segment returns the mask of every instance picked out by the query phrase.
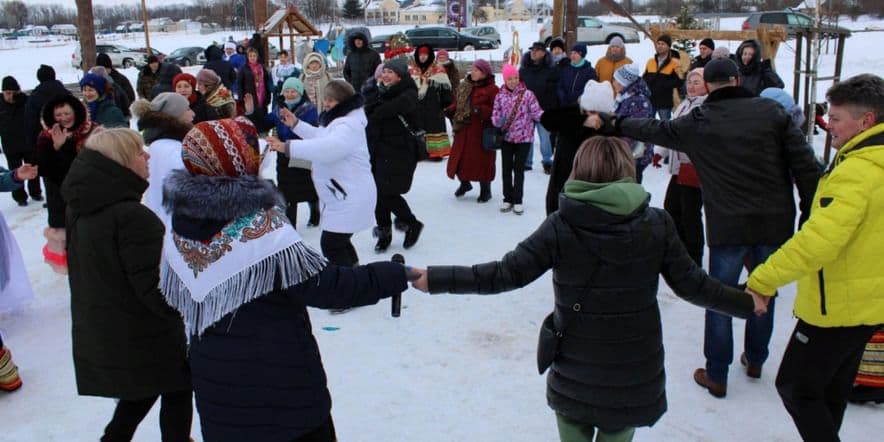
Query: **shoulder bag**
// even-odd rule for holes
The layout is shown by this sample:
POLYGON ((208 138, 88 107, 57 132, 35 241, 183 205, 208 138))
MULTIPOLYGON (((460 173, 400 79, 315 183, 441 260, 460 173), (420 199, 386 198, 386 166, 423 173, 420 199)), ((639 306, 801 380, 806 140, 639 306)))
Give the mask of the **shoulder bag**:
POLYGON ((403 126, 413 139, 416 158, 417 161, 422 161, 428 159, 429 155, 426 146, 426 132, 420 128, 418 131, 413 130, 402 115, 397 115, 403 126))
POLYGON ((482 137, 482 147, 487 150, 493 151, 501 149, 506 133, 509 129, 521 104, 525 92, 524 90, 519 93, 512 109, 504 124, 501 128, 494 127, 493 125, 483 128, 482 137))

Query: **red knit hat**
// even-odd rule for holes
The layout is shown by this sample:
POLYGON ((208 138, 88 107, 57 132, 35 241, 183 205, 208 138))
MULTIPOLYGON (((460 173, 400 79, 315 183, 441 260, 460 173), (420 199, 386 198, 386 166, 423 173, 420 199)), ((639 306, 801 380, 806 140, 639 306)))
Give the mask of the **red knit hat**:
POLYGON ((429 55, 431 51, 430 47, 426 46, 423 46, 418 49, 418 55, 429 55))
POLYGON ((254 125, 247 119, 243 117, 201 122, 195 125, 187 134, 182 142, 182 159, 187 170, 192 174, 198 175, 238 177, 243 176, 255 176, 259 173, 260 165, 260 157, 257 131, 254 125))
POLYGON ((192 75, 188 73, 179 73, 173 77, 172 84, 173 88, 181 81, 186 81, 190 84, 193 89, 196 89, 196 78, 192 75))

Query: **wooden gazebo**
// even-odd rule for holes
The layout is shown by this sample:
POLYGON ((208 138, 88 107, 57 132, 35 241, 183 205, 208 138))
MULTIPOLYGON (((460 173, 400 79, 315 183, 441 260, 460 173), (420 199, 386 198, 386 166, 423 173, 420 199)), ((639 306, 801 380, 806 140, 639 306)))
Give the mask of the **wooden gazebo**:
POLYGON ((285 37, 288 37, 289 43, 289 52, 294 54, 295 50, 295 37, 321 37, 322 33, 300 12, 296 6, 289 4, 286 8, 280 9, 273 13, 258 30, 264 37, 265 44, 273 37, 278 37, 279 44, 279 48, 283 50, 285 37))

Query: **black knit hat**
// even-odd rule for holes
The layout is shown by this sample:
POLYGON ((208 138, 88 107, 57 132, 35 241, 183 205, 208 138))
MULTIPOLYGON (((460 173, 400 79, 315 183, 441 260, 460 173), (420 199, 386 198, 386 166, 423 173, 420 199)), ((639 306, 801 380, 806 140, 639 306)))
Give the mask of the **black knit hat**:
POLYGON ((669 35, 665 34, 663 34, 656 39, 657 42, 663 42, 667 44, 667 46, 671 47, 672 45, 672 39, 669 35))
POLYGON ((11 76, 7 76, 2 79, 2 87, 0 90, 5 91, 20 91, 21 89, 19 84, 15 78, 11 76))
POLYGON ((404 59, 400 58, 395 58, 385 61, 384 66, 385 69, 388 69, 394 72, 401 78, 405 78, 408 74, 408 64, 404 59))
POLYGON ((710 50, 714 50, 715 49, 715 45, 714 41, 710 38, 705 38, 700 41, 699 45, 704 46, 710 49, 710 50))
POLYGON ((723 82, 733 80, 739 78, 739 72, 736 63, 729 58, 714 58, 705 65, 703 73, 704 81, 708 83, 719 82, 723 82))
POLYGON ((554 38, 550 43, 550 50, 557 47, 561 49, 563 51, 565 51, 565 42, 563 39, 559 38, 554 38))
POLYGON ((37 77, 38 81, 42 83, 42 82, 56 79, 56 74, 53 68, 49 65, 41 64, 37 71, 37 77))
POLYGON ((105 53, 98 53, 96 61, 96 65, 104 67, 109 70, 113 67, 112 61, 109 55, 105 53))

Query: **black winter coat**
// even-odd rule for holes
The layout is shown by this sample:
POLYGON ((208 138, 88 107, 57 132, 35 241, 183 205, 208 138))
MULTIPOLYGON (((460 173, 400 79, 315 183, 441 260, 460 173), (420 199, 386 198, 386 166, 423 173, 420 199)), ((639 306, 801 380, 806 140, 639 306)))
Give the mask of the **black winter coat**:
POLYGON ((551 54, 547 52, 541 63, 534 63, 530 56, 530 52, 523 55, 519 72, 519 76, 529 90, 533 92, 543 110, 549 110, 558 106, 557 91, 559 79, 559 71, 553 64, 551 54))
POLYGON ((239 93, 238 101, 244 110, 244 98, 246 94, 250 94, 253 98, 254 110, 251 114, 245 116, 255 125, 259 132, 263 132, 269 130, 272 126, 265 121, 269 106, 271 105, 273 84, 270 71, 262 66, 264 86, 264 102, 263 106, 259 105, 255 79, 254 75, 250 68, 247 62, 239 71, 237 83, 237 89, 239 93))
POLYGON ((151 100, 161 93, 168 92, 175 92, 175 88, 172 84, 174 77, 182 72, 178 66, 170 63, 161 63, 158 73, 157 82, 151 87, 148 100, 151 100))
POLYGON ((216 442, 267 441, 291 441, 316 428, 329 418, 331 403, 326 377, 306 306, 325 308, 343 308, 373 304, 393 294, 402 292, 407 286, 402 267, 394 263, 382 262, 354 268, 329 265, 320 274, 286 290, 276 290, 249 303, 223 318, 191 342, 190 355, 193 372, 193 382, 204 440, 216 442))
POLYGON ((360 91, 365 82, 374 75, 374 71, 381 62, 380 55, 368 46, 369 41, 363 33, 359 32, 354 32, 349 36, 347 41, 349 52, 346 57, 345 63, 343 69, 343 75, 346 81, 352 85, 356 91, 360 91), (366 42, 362 48, 357 49, 353 42, 357 37, 366 42))
POLYGON ((207 61, 202 68, 214 71, 221 79, 222 83, 227 89, 231 89, 237 78, 237 74, 235 68, 227 61, 223 60, 223 51, 218 47, 214 45, 210 45, 203 51, 207 61))
POLYGON ((598 80, 597 73, 588 60, 584 60, 584 64, 580 67, 574 67, 570 62, 560 65, 559 70, 559 83, 557 89, 557 94, 558 104, 561 106, 575 105, 583 92, 586 84, 590 80, 598 80))
POLYGON ((109 74, 115 84, 120 86, 126 96, 129 103, 135 102, 136 97, 135 92, 128 78, 123 74, 115 69, 110 69, 109 74))
POLYGON ((25 132, 25 113, 28 97, 23 93, 19 92, 14 95, 13 103, 9 103, 4 99, 0 98, 0 142, 2 142, 3 151, 8 154, 13 154, 24 155, 33 152, 33 144, 28 144, 25 132))
POLYGON ((414 81, 410 76, 406 76, 398 83, 368 98, 365 107, 365 111, 368 121, 366 130, 373 175, 379 195, 398 195, 407 193, 410 189, 417 162, 417 146, 412 136, 402 123, 399 116, 404 117, 411 127, 415 127, 417 104, 417 89, 414 81))
POLYGON ((740 72, 740 86, 749 91, 755 96, 759 96, 763 90, 770 87, 783 89, 784 85, 782 80, 773 70, 771 66, 770 60, 761 60, 760 44, 754 40, 746 40, 738 48, 734 57, 740 72), (742 64, 742 55, 745 48, 754 47, 755 51, 752 59, 748 65, 742 64))
POLYGON ((465 267, 429 267, 429 292, 494 294, 526 286, 551 268, 554 273, 555 323, 558 330, 567 322, 559 353, 547 377, 547 401, 553 410, 573 420, 610 430, 653 425, 666 410, 664 359, 660 313, 657 301, 659 274, 676 294, 694 304, 744 318, 752 314, 752 298, 736 289, 726 287, 710 277, 692 261, 678 237, 673 221, 664 210, 648 207, 646 202, 629 215, 614 215, 591 205, 562 196, 559 211, 547 218, 537 230, 499 261, 465 267))
POLYGON ((164 229, 162 222, 140 202, 148 183, 129 169, 88 148, 76 158, 62 187, 62 194, 67 204, 67 239, 69 278, 71 294, 72 338, 75 373, 79 394, 129 399, 142 399, 166 392, 190 391, 191 385, 183 323, 179 314, 167 305, 158 288, 160 262, 164 229))
POLYGON ((548 215, 558 210, 559 195, 571 172, 576 153, 583 141, 594 135, 595 131, 582 125, 587 117, 577 105, 563 107, 545 111, 541 117, 541 123, 548 131, 557 133, 555 152, 546 195, 546 214, 548 215))
POLYGON ((49 101, 61 95, 71 95, 70 91, 58 80, 49 80, 41 83, 32 91, 25 108, 25 133, 27 145, 35 146, 38 136, 43 129, 41 123, 43 108, 49 101))
POLYGON ((745 245, 780 246, 794 233, 796 209, 793 195, 793 180, 798 190, 802 220, 809 216, 812 200, 820 175, 812 150, 785 110, 774 101, 753 96, 741 87, 726 87, 712 92, 702 105, 683 117, 669 121, 650 119, 626 119, 617 122, 612 133, 688 153, 702 183, 708 242, 710 246, 745 245))

